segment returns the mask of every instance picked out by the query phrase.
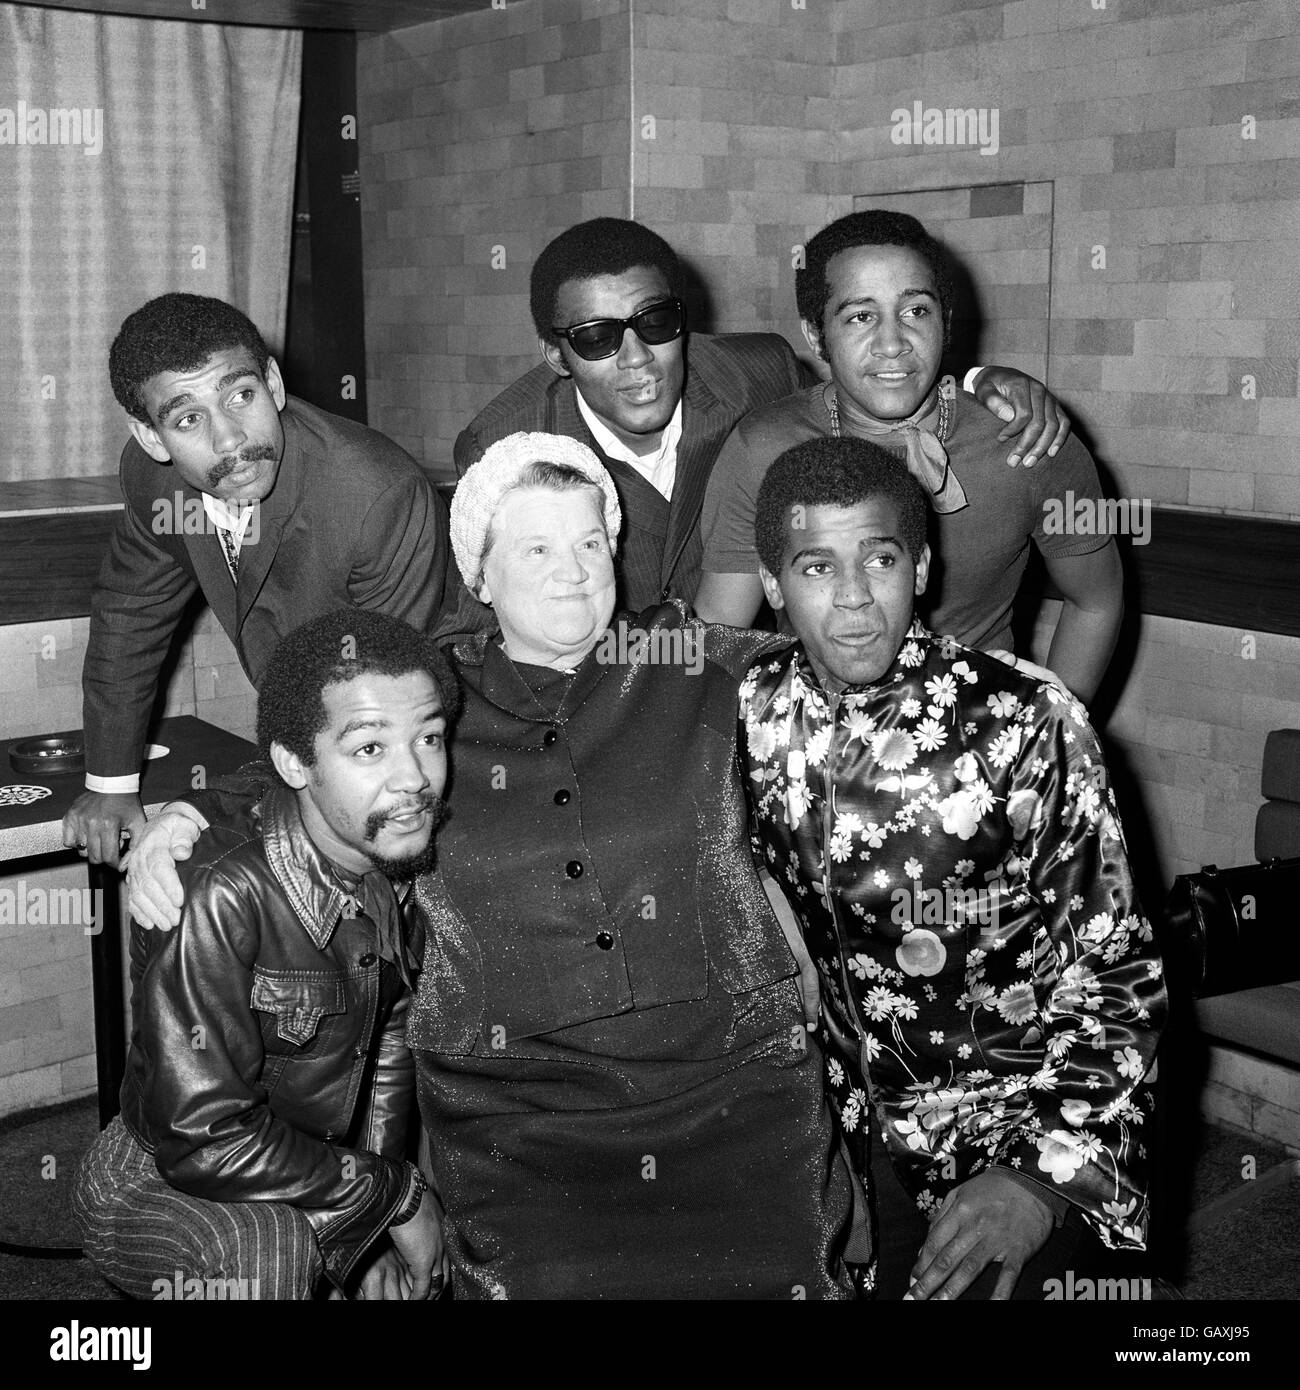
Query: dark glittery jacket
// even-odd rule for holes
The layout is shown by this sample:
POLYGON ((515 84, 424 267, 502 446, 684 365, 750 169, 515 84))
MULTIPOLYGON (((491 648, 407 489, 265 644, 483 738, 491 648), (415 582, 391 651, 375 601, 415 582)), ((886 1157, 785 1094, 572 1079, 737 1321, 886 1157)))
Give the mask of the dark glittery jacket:
POLYGON ((598 647, 579 668, 554 715, 548 697, 540 700, 487 633, 463 640, 454 650, 467 698, 451 747, 450 820, 439 836, 439 873, 420 883, 420 898, 435 927, 409 1026, 412 1046, 446 1052, 469 1051, 480 1037, 504 1043, 599 1019, 706 996, 710 972, 730 994, 745 992, 792 975, 793 960, 753 869, 747 812, 735 762, 735 702, 738 679, 771 636, 683 622, 679 605, 667 604, 613 624, 609 653, 598 647), (644 635, 645 651, 617 645, 619 628, 644 635), (646 813, 630 820, 629 789, 646 813), (527 931, 520 930, 520 903, 528 904, 527 931))
POLYGON ((823 1092, 821 1060, 801 1024, 791 951, 755 871, 735 744, 737 683, 770 636, 684 622, 680 605, 666 604, 615 622, 572 675, 512 661, 483 633, 453 651, 466 699, 451 745, 450 817, 439 833, 437 870, 417 883, 429 930, 425 966, 407 1023, 433 1171, 445 1209, 456 1298, 843 1298, 851 1291, 840 1253, 855 1206, 823 1092))
POLYGON ((894 1167, 923 1210, 932 1212, 954 1186, 986 1167, 1004 1164, 1072 1201, 1111 1247, 1142 1246, 1147 1222, 1146 1142, 1151 1099, 1148 1081, 1166 1005, 1161 962, 1138 904, 1101 752, 1081 706, 1059 689, 916 625, 879 684, 827 696, 799 644, 753 667, 741 688, 742 747, 765 862, 795 907, 822 979, 831 1100, 864 1163, 865 1107, 873 1101, 894 1167))

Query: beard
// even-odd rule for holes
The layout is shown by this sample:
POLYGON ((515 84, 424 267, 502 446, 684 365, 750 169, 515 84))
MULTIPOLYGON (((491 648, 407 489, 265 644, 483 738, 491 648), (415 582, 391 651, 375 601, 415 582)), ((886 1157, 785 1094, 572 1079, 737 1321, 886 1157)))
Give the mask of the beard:
MULTIPOLYGON (((365 851, 375 868, 396 882, 404 882, 431 871, 436 861, 436 830, 445 818, 447 809, 445 801, 437 795, 422 797, 416 805, 406 809, 417 809, 428 812, 430 816, 429 838, 423 848, 406 856, 395 858, 380 855, 370 850, 365 851)), ((365 823, 364 837, 367 842, 373 842, 389 818, 389 813, 377 813, 370 814, 365 823)))

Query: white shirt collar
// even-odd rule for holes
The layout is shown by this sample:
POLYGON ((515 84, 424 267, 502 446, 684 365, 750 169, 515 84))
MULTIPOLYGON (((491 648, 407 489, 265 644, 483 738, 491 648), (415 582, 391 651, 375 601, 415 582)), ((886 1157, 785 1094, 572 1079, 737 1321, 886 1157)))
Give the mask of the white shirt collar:
POLYGON ((675 475, 678 447, 682 432, 683 402, 680 397, 672 416, 663 431, 659 448, 653 453, 643 456, 637 455, 594 414, 575 385, 578 409, 600 448, 611 458, 626 463, 636 469, 665 497, 671 499, 675 475))
POLYGON ((215 527, 232 533, 237 545, 242 542, 256 507, 256 502, 248 503, 230 502, 213 496, 205 492, 200 492, 206 516, 215 527))

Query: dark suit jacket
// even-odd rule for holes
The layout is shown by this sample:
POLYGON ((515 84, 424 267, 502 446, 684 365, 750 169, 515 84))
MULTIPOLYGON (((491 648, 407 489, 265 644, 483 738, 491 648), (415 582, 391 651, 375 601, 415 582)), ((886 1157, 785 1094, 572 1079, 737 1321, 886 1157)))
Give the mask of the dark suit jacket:
POLYGON ((121 455, 120 480, 127 507, 113 533, 94 591, 83 684, 87 772, 100 776, 123 776, 139 771, 161 666, 187 602, 200 589, 256 685, 280 639, 300 624, 340 607, 354 605, 389 613, 424 631, 431 626, 441 604, 449 547, 447 508, 418 463, 384 435, 290 397, 281 416, 286 445, 274 490, 259 508, 257 540, 242 547, 237 589, 230 576, 219 539, 203 513, 200 493, 186 485, 172 466, 155 462, 131 439, 121 455), (191 522, 189 535, 175 522, 178 516, 191 522))
POLYGON ((702 550, 699 521, 705 491, 716 456, 735 423, 747 412, 807 384, 795 356, 785 339, 776 334, 692 335, 688 338, 682 428, 672 500, 667 500, 629 464, 609 459, 600 449, 579 412, 573 381, 559 376, 544 363, 525 374, 491 401, 456 439, 454 457, 458 477, 493 443, 517 431, 540 431, 573 437, 591 447, 614 478, 625 519, 619 541, 620 607, 634 611, 677 597, 691 604, 699 584, 702 550))

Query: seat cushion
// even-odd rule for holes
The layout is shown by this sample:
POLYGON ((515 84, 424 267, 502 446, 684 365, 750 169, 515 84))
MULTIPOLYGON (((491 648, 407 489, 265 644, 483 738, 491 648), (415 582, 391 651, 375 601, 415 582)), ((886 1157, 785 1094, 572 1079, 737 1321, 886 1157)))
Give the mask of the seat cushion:
POLYGON ((1300 803, 1300 729, 1278 729, 1267 733, 1261 776, 1261 791, 1264 798, 1300 803))
POLYGON ((1195 1006, 1197 1021, 1203 1033, 1209 1037, 1300 1066, 1300 982, 1292 982, 1198 1000, 1195 1006))
POLYGON ((1256 818, 1254 851, 1257 860, 1263 862, 1271 858, 1300 858, 1300 803, 1292 801, 1270 800, 1261 805, 1256 818))

